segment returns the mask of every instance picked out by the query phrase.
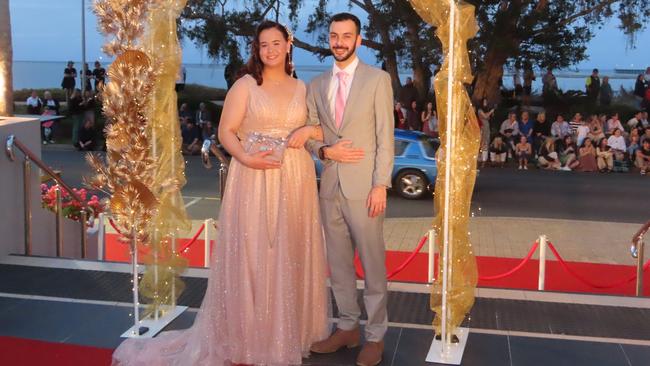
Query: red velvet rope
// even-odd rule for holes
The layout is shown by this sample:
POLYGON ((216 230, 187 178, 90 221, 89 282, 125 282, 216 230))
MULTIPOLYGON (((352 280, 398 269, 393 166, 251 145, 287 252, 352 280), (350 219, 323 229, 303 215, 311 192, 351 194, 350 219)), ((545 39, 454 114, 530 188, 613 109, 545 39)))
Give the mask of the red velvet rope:
MULTIPOLYGON (((591 287, 599 289, 608 289, 618 287, 633 281, 637 278, 636 274, 616 283, 606 285, 602 285, 594 283, 584 277, 571 268, 560 255, 552 243, 548 242, 549 248, 557 259, 563 269, 568 273, 584 284, 591 287)), ((643 271, 646 271, 650 266, 650 259, 643 267, 643 271)))
MULTIPOLYGON (((420 251, 424 245, 429 235, 424 235, 420 240, 417 247, 414 249, 406 260, 392 271, 386 275, 388 280, 392 278, 399 273, 411 263, 420 251)), ((364 275, 358 271, 355 267, 357 277, 363 279, 364 275)), ((359 260, 358 253, 355 253, 355 262, 359 260)))
POLYGON ((196 241, 205 228, 205 224, 203 224, 199 229, 197 232, 190 241, 183 246, 178 252, 178 253, 182 253, 189 249, 189 247, 193 245, 196 241))
POLYGON ((487 281, 499 279, 507 277, 513 274, 518 271, 530 260, 540 244, 536 241, 529 251, 526 257, 516 266, 512 269, 502 274, 490 276, 479 276, 479 280, 483 280, 487 281))

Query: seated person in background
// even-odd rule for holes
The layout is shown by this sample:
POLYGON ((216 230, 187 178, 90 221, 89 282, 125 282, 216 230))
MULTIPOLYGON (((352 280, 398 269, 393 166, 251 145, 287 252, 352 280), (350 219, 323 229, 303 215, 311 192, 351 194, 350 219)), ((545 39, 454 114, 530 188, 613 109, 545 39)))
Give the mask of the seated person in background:
POLYGON ((78 141, 75 145, 79 151, 94 151, 96 143, 96 138, 94 128, 94 122, 90 119, 85 119, 83 126, 79 131, 78 137, 78 141))
POLYGON ((201 129, 202 137, 203 140, 217 139, 217 133, 216 128, 213 127, 212 122, 208 121, 206 121, 203 125, 201 129))
POLYGON ((625 139, 622 135, 622 130, 618 129, 613 130, 613 135, 610 136, 607 141, 608 145, 611 149, 615 160, 618 161, 623 161, 625 157, 626 150, 627 150, 626 146, 625 139))
POLYGON ((201 131, 191 119, 188 119, 186 123, 182 127, 181 136, 182 134, 182 150, 183 154, 195 155, 199 153, 201 149, 202 141, 201 131))
POLYGON ((636 157, 635 161, 635 165, 641 170, 639 174, 644 175, 650 170, 650 140, 646 139, 642 144, 641 148, 637 149, 635 155, 636 157))
POLYGON ((597 164, 598 168, 601 173, 606 172, 611 172, 613 169, 613 153, 608 145, 608 141, 606 138, 602 138, 599 142, 598 146, 596 150, 597 160, 597 164))
POLYGON ((36 91, 32 91, 30 97, 28 97, 26 101, 27 109, 28 114, 39 115, 42 113, 43 101, 39 98, 37 93, 36 91))
POLYGON ((602 119, 595 115, 590 118, 589 127, 590 131, 587 137, 593 141, 598 141, 606 136, 603 129, 603 124, 602 119))
POLYGON ((540 150, 538 159, 538 163, 541 168, 553 170, 557 170, 561 169, 561 165, 558 154, 555 150, 555 138, 547 138, 545 142, 542 146, 540 150))
POLYGON ((496 136, 493 141, 490 145, 489 149, 490 153, 490 159, 493 165, 496 166, 503 167, 505 163, 508 149, 506 145, 503 141, 502 137, 496 136))
POLYGON ((514 148, 520 134, 518 121, 516 119, 516 112, 509 112, 508 117, 501 125, 499 131, 502 137, 503 142, 507 145, 508 151, 508 157, 512 157, 514 154, 514 148))
POLYGON ((192 114, 189 109, 189 107, 187 103, 182 103, 179 109, 179 119, 181 126, 186 125, 187 121, 192 119, 193 118, 192 114))
POLYGON ((643 112, 639 111, 634 114, 634 116, 629 120, 628 120, 626 124, 630 130, 634 130, 635 129, 640 125, 642 117, 642 113, 643 112))
POLYGON ((577 171, 588 172, 595 172, 598 168, 596 158, 596 151, 594 147, 591 139, 586 138, 583 143, 579 150, 579 164, 577 167, 577 171))
POLYGON ((575 113, 574 116, 569 123, 570 127, 570 133, 575 136, 577 133, 577 129, 582 123, 583 119, 581 113, 575 113))
POLYGON ((605 130, 606 135, 609 136, 614 134, 614 130, 618 129, 622 131, 624 130, 622 125, 619 119, 619 117, 618 113, 614 113, 611 118, 607 121, 607 124, 605 130))
POLYGON ((528 162, 532 154, 532 149, 531 145, 528 141, 527 137, 522 135, 519 142, 515 148, 515 154, 517 158, 519 164, 518 169, 523 170, 521 169, 527 170, 528 162))
POLYGON ((590 130, 589 124, 585 120, 581 120, 580 124, 577 128, 576 133, 576 142, 578 146, 582 146, 582 144, 584 141, 589 135, 591 131, 590 130))
POLYGON ((199 105, 199 109, 196 114, 196 118, 195 120, 199 127, 202 127, 205 123, 210 122, 212 121, 210 113, 207 109, 206 104, 202 102, 199 105))
POLYGON ((578 149, 570 134, 563 139, 562 143, 559 156, 560 158, 560 162, 562 166, 562 170, 566 170, 569 171, 577 167, 579 164, 577 157, 578 149))
POLYGON ((650 126, 649 126, 645 128, 644 133, 640 138, 640 142, 641 144, 646 140, 650 139, 650 126))
POLYGON ((570 127, 569 123, 565 121, 563 116, 562 115, 558 115, 555 122, 554 121, 551 127, 551 135, 556 138, 561 139, 570 134, 570 127))
POLYGON ((641 115, 642 115, 641 119, 640 120, 640 129, 645 129, 645 128, 650 126, 650 121, 648 121, 648 113, 647 111, 643 111, 641 115))
MULTIPOLYGON (((59 104, 58 100, 54 99, 51 94, 49 90, 44 93, 43 109, 42 116, 50 116, 59 115, 59 104)), ((41 124, 42 140, 43 144, 51 143, 55 143, 54 139, 53 139, 55 131, 56 124, 56 120, 48 120, 47 118, 43 118, 41 124)))
MULTIPOLYGON (((629 141, 627 145, 627 151, 626 149, 627 154, 630 158, 630 160, 634 161, 635 155, 636 150, 640 148, 641 146, 640 142, 640 138, 637 133, 634 135, 630 135, 629 141)), ((632 130, 635 131, 637 130, 632 130)))
POLYGON ((537 116, 534 124, 533 131, 533 151, 536 156, 542 144, 544 143, 545 139, 551 136, 551 123, 546 121, 546 115, 544 112, 540 112, 537 116))

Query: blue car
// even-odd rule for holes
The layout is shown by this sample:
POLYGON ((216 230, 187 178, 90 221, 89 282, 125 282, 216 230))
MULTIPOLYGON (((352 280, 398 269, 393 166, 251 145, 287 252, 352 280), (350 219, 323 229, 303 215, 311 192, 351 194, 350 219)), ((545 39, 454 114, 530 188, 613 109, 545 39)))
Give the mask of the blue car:
MULTIPOLYGON (((393 190, 397 192, 400 196, 406 199, 420 199, 433 189, 437 173, 437 165, 435 154, 440 144, 439 140, 420 132, 395 129, 395 154, 394 165, 392 176, 393 190)), ((320 160, 314 156, 313 158, 315 162, 317 177, 320 177, 322 166, 320 160)))

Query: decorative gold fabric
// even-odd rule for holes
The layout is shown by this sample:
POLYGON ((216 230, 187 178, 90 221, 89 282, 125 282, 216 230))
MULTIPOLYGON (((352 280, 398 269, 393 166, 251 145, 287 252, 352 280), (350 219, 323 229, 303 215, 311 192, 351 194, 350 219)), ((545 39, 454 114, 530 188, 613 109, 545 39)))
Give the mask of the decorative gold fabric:
MULTIPOLYGON (((437 154, 438 172, 435 189, 434 208, 436 214, 433 225, 436 232, 436 244, 439 253, 443 253, 443 226, 449 225, 449 244, 451 252, 449 276, 450 280, 447 294, 448 304, 448 332, 453 334, 473 305, 475 289, 478 275, 476 263, 469 239, 468 224, 472 194, 476 176, 476 164, 480 138, 480 130, 475 112, 464 85, 471 82, 472 78, 466 42, 476 34, 477 26, 474 15, 474 6, 461 1, 447 0, 410 0, 413 7, 424 20, 436 27, 436 34, 443 44, 443 53, 449 55, 449 18, 450 2, 456 6, 456 21, 454 25, 454 57, 452 61, 447 57, 435 79, 434 83, 440 126, 440 136, 442 144, 437 154), (448 77, 453 80, 452 109, 451 118, 447 118, 448 94, 448 77), (446 157, 447 150, 452 155, 451 180, 447 186, 445 181, 446 157), (444 208, 445 190, 450 187, 450 207, 444 208), (450 150, 446 143, 447 133, 451 133, 453 142, 450 150), (449 223, 443 221, 445 209, 449 209, 449 223), (454 74, 449 76, 450 62, 454 64, 454 74)), ((432 287, 431 308, 437 315, 433 323, 437 335, 441 332, 442 294, 442 266, 440 266, 437 278, 432 287)))

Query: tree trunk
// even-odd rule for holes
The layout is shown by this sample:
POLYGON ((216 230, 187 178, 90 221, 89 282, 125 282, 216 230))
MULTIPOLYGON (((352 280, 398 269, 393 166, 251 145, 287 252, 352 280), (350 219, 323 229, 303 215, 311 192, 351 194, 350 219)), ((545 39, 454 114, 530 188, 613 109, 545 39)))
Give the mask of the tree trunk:
POLYGON ((421 55, 423 46, 419 37, 418 31, 419 24, 413 22, 413 18, 409 18, 406 25, 408 30, 406 36, 409 40, 409 45, 412 61, 413 82, 418 92, 420 101, 426 99, 428 95, 428 79, 431 73, 427 68, 429 66, 423 64, 421 55))
POLYGON ((13 56, 12 51, 11 30, 9 6, 9 0, 0 0, 0 116, 13 116, 13 89, 12 66, 12 60, 13 56))
POLYGON ((473 102, 478 103, 480 102, 482 98, 486 98, 489 104, 494 105, 500 101, 500 87, 499 82, 503 75, 503 69, 508 57, 507 53, 494 48, 487 52, 483 68, 476 73, 476 81, 473 92, 472 97, 473 102))

